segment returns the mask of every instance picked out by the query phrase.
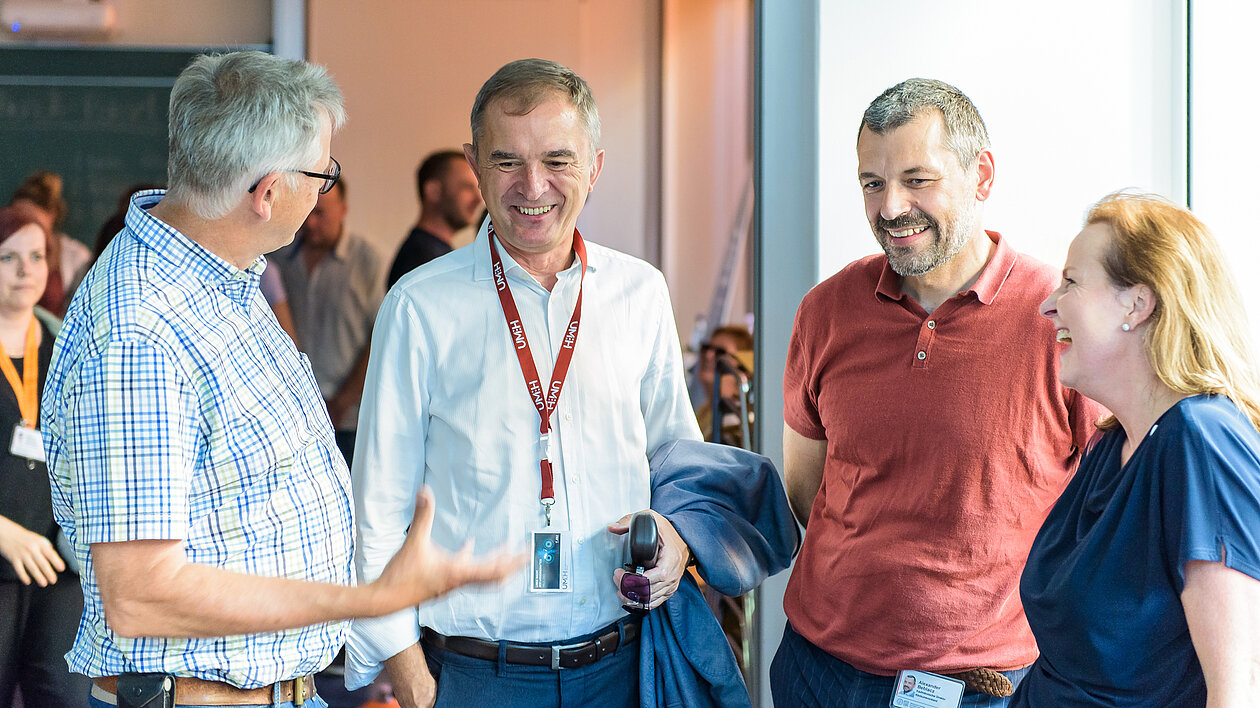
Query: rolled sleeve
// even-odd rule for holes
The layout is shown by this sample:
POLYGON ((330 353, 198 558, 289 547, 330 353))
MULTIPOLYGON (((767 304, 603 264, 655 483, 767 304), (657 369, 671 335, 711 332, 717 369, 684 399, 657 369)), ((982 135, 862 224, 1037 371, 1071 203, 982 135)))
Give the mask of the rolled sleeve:
POLYGON ((182 539, 186 537, 189 483, 198 432, 195 398, 180 367, 158 348, 145 342, 124 341, 107 343, 99 357, 85 363, 72 390, 68 392, 64 435, 65 452, 75 480, 72 488, 79 539, 85 544, 146 539, 182 539))

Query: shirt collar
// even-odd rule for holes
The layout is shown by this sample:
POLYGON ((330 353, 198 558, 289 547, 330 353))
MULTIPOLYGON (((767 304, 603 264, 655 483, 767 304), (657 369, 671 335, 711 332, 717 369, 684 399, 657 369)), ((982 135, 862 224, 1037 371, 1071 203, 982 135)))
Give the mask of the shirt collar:
MULTIPOLYGON (((991 304, 1000 291, 1002 286, 1013 268, 1018 255, 1005 241, 997 231, 985 231, 986 235, 996 244, 996 249, 971 287, 955 296, 973 293, 982 304, 991 304)), ((875 293, 895 301, 906 296, 900 288, 900 278, 885 259, 882 272, 876 284, 875 293)))
POLYGON ((127 227, 137 239, 161 258, 172 264, 177 272, 189 273, 195 278, 211 284, 222 285, 244 282, 257 288, 266 260, 261 256, 243 271, 187 237, 176 229, 150 214, 149 210, 165 196, 166 190, 157 189, 138 192, 132 196, 125 221, 127 227))
MULTIPOLYGON (((491 280, 493 275, 488 243, 489 237, 488 232, 489 218, 482 225, 473 243, 467 247, 474 248, 474 280, 491 280)), ((505 273, 511 273, 516 270, 531 280, 534 278, 517 263, 502 245, 502 241, 496 237, 499 254, 503 262, 505 273)), ((587 247, 587 268, 588 274, 595 272, 601 262, 601 257, 597 249, 592 249, 590 241, 586 241, 587 247)), ((580 265, 575 257, 574 263, 559 275, 563 277, 567 272, 580 272, 580 265)))

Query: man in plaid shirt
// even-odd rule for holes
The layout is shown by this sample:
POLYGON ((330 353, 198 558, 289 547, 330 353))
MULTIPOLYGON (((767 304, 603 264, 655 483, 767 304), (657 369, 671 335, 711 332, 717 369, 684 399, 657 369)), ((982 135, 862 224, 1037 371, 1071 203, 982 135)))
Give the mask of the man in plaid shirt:
POLYGON ((384 615, 414 605, 462 584, 500 579, 515 569, 516 560, 501 557, 481 563, 443 553, 428 541, 433 505, 426 494, 417 499, 413 532, 379 581, 353 586, 353 514, 349 476, 308 362, 283 333, 258 289, 266 254, 289 242, 320 194, 334 184, 341 168, 330 156, 330 136, 344 121, 341 92, 321 68, 256 52, 197 57, 175 82, 170 103, 169 190, 134 194, 125 226, 81 286, 59 336, 43 399, 42 422, 56 513, 81 567, 86 606, 69 660, 71 669, 93 677, 92 705, 115 704, 120 675, 130 672, 171 674, 178 704, 304 703, 311 695, 310 675, 324 667, 342 644, 348 617, 384 615))

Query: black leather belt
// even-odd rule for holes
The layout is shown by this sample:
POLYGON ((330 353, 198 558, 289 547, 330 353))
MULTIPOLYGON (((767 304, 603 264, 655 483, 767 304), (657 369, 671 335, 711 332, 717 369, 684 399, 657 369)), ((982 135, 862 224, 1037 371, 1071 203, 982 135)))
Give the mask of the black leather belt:
MULTIPOLYGON (((591 640, 571 645, 533 645, 507 644, 505 650, 505 659, 507 664, 548 667, 554 670, 580 668, 594 663, 614 652, 619 647, 621 634, 614 623, 609 631, 591 640)), ((464 656, 489 661, 499 661, 499 643, 466 637, 447 637, 426 627, 421 631, 422 641, 432 646, 464 656)), ((624 630, 625 642, 629 644, 639 638, 640 622, 625 623, 624 630)))

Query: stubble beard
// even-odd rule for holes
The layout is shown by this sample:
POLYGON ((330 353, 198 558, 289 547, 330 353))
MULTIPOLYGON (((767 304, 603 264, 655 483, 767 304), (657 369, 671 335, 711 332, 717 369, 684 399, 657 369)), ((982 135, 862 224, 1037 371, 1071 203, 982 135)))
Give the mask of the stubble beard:
POLYGON ((470 219, 466 217, 458 205, 451 200, 445 204, 442 212, 443 220, 452 231, 458 231, 467 227, 471 223, 470 219))
POLYGON ((872 229, 887 257, 890 266, 900 277, 912 277, 924 275, 947 263, 962 250, 969 240, 976 223, 977 217, 975 208, 968 208, 943 223, 917 210, 890 220, 879 219, 872 229), (934 241, 923 250, 916 252, 915 247, 894 245, 888 231, 902 229, 927 226, 934 231, 934 241))

